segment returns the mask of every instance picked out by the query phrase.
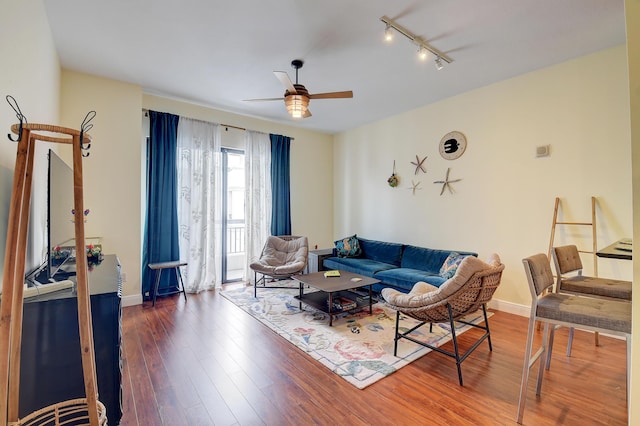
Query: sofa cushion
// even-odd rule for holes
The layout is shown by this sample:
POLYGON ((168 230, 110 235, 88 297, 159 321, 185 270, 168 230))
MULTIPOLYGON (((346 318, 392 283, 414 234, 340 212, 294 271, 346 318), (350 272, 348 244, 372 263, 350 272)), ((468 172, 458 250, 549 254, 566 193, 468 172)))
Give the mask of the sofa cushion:
POLYGON ((451 278, 455 273, 458 267, 462 261, 466 256, 461 255, 456 252, 452 252, 447 258, 441 267, 439 273, 439 275, 446 279, 451 278))
POLYGON ((362 251, 356 234, 339 240, 336 240, 334 243, 336 248, 336 252, 339 257, 356 257, 360 255, 362 251))
POLYGON ((390 264, 397 267, 400 266, 403 253, 403 244, 385 242, 360 238, 359 241, 362 252, 361 257, 367 258, 376 261, 390 264))
POLYGON ((333 269, 356 273, 363 275, 372 277, 375 273, 389 269, 395 269, 397 266, 364 258, 350 258, 330 257, 324 259, 323 264, 324 268, 329 269, 333 269))
MULTIPOLYGON (((407 245, 404 249, 402 256, 401 267, 421 270, 429 272, 433 274, 440 274, 440 269, 452 250, 440 250, 407 245)), ((462 255, 471 255, 477 257, 477 253, 462 251, 458 251, 456 252, 462 255)))
POLYGON ((430 273, 423 270, 407 268, 395 268, 377 272, 373 277, 385 283, 408 291, 413 287, 416 282, 422 281, 428 283, 437 287, 444 283, 446 279, 437 274, 430 273))

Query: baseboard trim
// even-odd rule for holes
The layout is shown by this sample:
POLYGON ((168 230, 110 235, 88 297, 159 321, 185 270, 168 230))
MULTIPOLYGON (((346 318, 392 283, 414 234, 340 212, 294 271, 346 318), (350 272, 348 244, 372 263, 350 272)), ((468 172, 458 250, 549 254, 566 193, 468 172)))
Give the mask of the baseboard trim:
POLYGON ((125 307, 130 306, 139 305, 143 303, 142 294, 137 295, 123 296, 121 300, 122 300, 122 306, 125 307))
POLYGON ((493 299, 488 303, 488 307, 496 310, 521 316, 526 317, 530 317, 530 306, 517 304, 510 302, 502 300, 497 299, 493 299))

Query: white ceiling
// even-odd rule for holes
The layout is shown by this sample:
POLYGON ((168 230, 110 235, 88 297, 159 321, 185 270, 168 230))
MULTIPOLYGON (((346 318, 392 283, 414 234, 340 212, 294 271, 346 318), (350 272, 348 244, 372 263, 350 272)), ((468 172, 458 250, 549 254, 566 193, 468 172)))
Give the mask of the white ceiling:
POLYGON ((219 109, 329 133, 343 131, 508 78, 593 52, 625 43, 624 0, 412 0, 181 0, 44 0, 55 44, 64 68, 140 85, 145 92, 189 101, 219 109), (310 107, 313 117, 294 121, 286 113, 284 102, 245 102, 244 99, 281 97, 285 90, 271 71, 287 71, 293 81, 296 73, 289 65, 296 58, 306 61, 299 73, 299 81, 312 93, 353 90, 354 99, 311 99, 310 107), (454 62, 437 72, 432 59, 422 63, 416 58, 417 47, 398 33, 391 45, 383 41, 384 24, 379 20, 385 14, 453 58, 454 62))

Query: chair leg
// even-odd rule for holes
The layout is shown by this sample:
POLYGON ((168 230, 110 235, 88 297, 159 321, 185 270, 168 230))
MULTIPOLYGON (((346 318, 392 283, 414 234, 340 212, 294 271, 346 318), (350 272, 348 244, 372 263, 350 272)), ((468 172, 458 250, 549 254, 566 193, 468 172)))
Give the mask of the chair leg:
POLYGON ((627 401, 628 413, 630 416, 630 408, 631 408, 629 399, 630 395, 630 385, 631 363, 631 335, 626 335, 626 363, 627 367, 626 382, 626 391, 627 401))
POLYGON ((159 287, 162 270, 163 269, 158 269, 156 272, 156 280, 154 289, 152 302, 152 306, 155 306, 156 299, 159 287))
POLYGON ((254 271, 254 298, 257 298, 257 273, 258 272, 254 271))
POLYGON ((544 362, 547 350, 548 350, 549 332, 549 327, 555 327, 549 323, 545 323, 543 336, 542 343, 542 351, 540 355, 540 362, 536 390, 536 395, 541 395, 541 390, 543 374, 545 369, 545 364, 544 362))
POLYGON ((532 347, 534 331, 536 327, 536 322, 534 318, 530 318, 528 329, 526 346, 523 367, 517 415, 517 423, 522 424, 526 399, 526 394, 530 369, 532 347))
POLYGON ((553 346, 556 327, 557 326, 552 326, 550 332, 548 347, 546 359, 546 370, 549 370, 551 361, 553 346))
POLYGON ((568 342, 567 345, 566 356, 569 357, 571 356, 572 347, 572 343, 574 335, 574 329, 572 326, 569 330, 568 342))
POLYGON ((176 277, 178 281, 180 288, 185 300, 185 302, 187 301, 186 292, 179 265, 175 269, 176 277))
POLYGON ((395 328, 394 347, 394 356, 397 356, 398 341, 400 338, 399 331, 400 311, 396 311, 396 323, 395 328))
POLYGON ((447 303, 450 324, 454 349, 454 351, 458 373, 459 382, 460 386, 463 386, 463 381, 461 367, 461 361, 459 353, 459 349, 456 335, 455 331, 455 327, 451 305, 447 303))
POLYGON ((490 332, 488 319, 486 309, 486 304, 483 304, 482 306, 486 331, 487 335, 487 338, 490 351, 492 351, 492 345, 490 332))

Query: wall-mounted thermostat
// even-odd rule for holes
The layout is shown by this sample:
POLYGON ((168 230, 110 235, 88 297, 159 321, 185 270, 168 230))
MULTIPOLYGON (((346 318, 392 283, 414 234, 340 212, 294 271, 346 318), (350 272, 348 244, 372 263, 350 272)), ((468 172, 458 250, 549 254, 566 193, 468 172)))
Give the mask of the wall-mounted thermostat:
POLYGON ((543 157, 550 156, 550 145, 542 145, 544 146, 540 146, 536 147, 536 157, 543 157))

